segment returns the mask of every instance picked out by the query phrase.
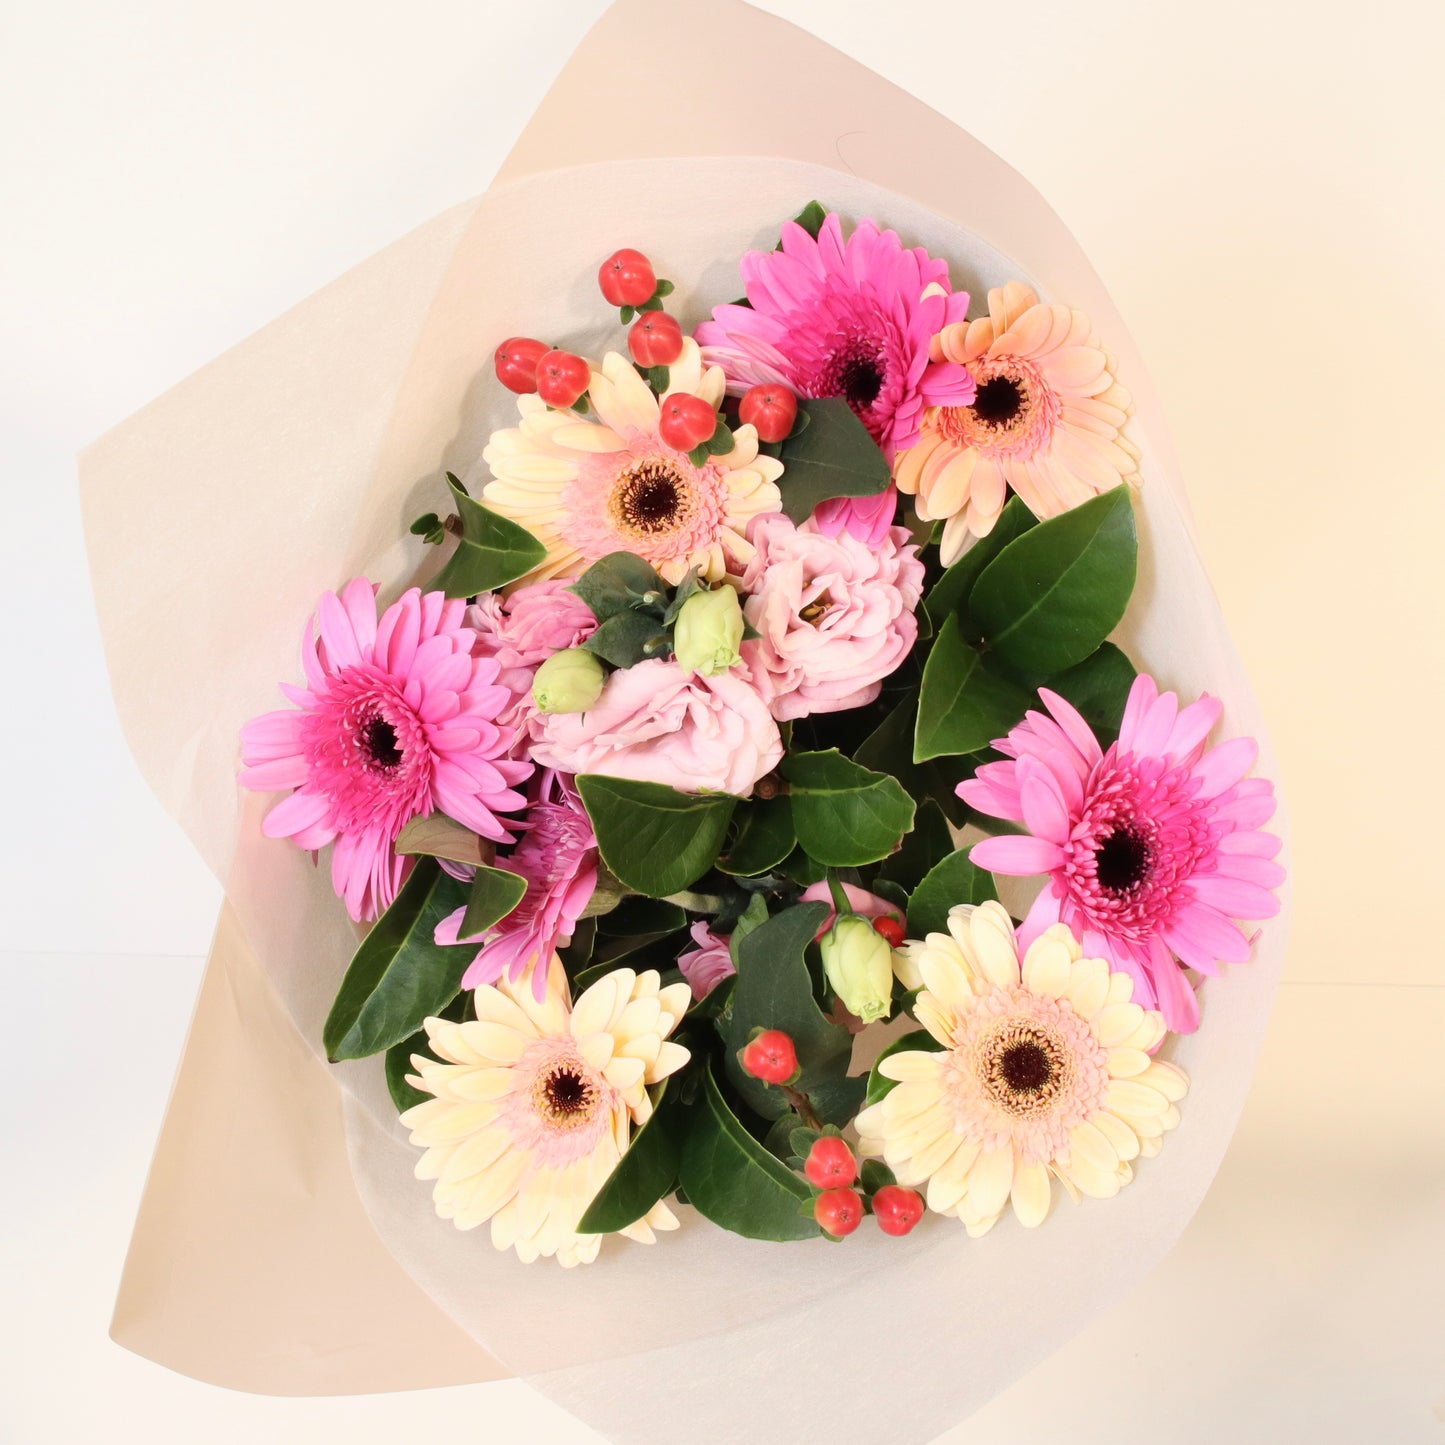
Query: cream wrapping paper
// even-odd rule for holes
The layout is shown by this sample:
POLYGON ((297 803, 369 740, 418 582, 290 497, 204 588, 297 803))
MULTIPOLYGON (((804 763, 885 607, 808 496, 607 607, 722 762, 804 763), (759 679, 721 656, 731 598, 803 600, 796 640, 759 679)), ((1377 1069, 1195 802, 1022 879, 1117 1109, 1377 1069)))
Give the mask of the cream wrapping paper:
POLYGON ((679 287, 673 308, 687 327, 739 292, 736 257, 775 238, 779 221, 814 197, 853 220, 869 213, 952 263, 954 280, 976 296, 1012 277, 1089 312, 1138 402, 1132 434, 1142 448, 1141 577, 1120 640, 1167 687, 1222 696, 1228 734, 1265 732, 1200 564, 1159 408, 1120 318, 1068 232, 1022 180, 958 128, 812 38, 742 5, 623 0, 596 26, 541 107, 490 192, 414 232, 178 387, 84 454, 81 477, 97 599, 122 724, 146 778, 226 885, 227 904, 117 1308, 115 1337, 161 1361, 220 1382, 279 1392, 396 1388, 520 1373, 614 1440, 712 1442, 756 1437, 757 1418, 779 1437, 923 1440, 961 1418, 1125 1293, 1167 1251, 1206 1191, 1241 1109, 1283 957, 1284 916, 1265 927, 1253 960, 1205 986, 1203 1030, 1171 1047, 1193 1080, 1181 1127, 1118 1200, 1072 1208, 1064 1200, 1038 1232, 1004 1223, 982 1242, 939 1219, 900 1242, 866 1230, 840 1248, 741 1241, 684 1212, 684 1228, 650 1249, 616 1241, 585 1271, 525 1265, 436 1219, 374 1060, 335 1069, 352 1178, 341 1161, 336 1106, 318 1057, 322 1021, 355 939, 323 867, 258 833, 265 801, 236 793, 237 731, 246 718, 276 705, 275 682, 298 676, 297 637, 320 592, 365 573, 394 598, 421 560, 405 524, 441 503, 440 472, 473 473, 488 431, 512 415, 512 399, 490 378, 490 349, 510 333, 563 337, 579 351, 618 343, 593 288, 597 258, 619 244, 639 245, 679 287), (731 105, 722 129, 701 86, 680 91, 664 128, 616 78, 641 61, 685 74, 703 9, 711 32, 748 56, 756 103, 731 105), (225 1130, 254 1153, 249 1183, 273 1201, 239 1255, 224 1222, 242 1211, 206 1176, 207 1133, 232 1110, 252 1128, 225 1130), (798 1391, 797 1363, 843 1323, 866 1332, 867 1378, 887 1385, 832 1402, 798 1391), (247 1261, 306 1260, 295 1294, 307 1308, 277 1341, 247 1261), (339 1212, 335 1272, 297 1247, 339 1212), (295 1110, 247 1081, 295 1084, 295 1110), (359 1200, 384 1252, 347 1211, 359 1200), (226 1068, 234 1087, 206 1103, 226 1068), (235 1007, 216 1005, 220 978, 235 1007))

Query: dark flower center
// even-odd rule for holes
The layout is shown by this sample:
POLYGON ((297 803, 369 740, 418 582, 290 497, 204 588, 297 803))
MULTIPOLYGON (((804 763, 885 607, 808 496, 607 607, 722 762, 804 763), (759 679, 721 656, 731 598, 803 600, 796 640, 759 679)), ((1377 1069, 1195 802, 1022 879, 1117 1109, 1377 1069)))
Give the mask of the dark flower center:
POLYGON ((839 386, 842 394, 854 410, 867 408, 877 399, 883 383, 883 373, 876 358, 869 356, 858 356, 849 359, 843 366, 839 375, 839 386))
POLYGON ((986 380, 977 386, 975 398, 972 408, 979 420, 990 426, 1002 426, 1012 421, 1018 414, 1023 404, 1023 395, 1017 382, 1008 376, 997 376, 986 380))
POLYGON ((399 745, 396 731, 392 724, 380 716, 374 716, 363 725, 361 732, 362 745, 368 757, 379 767, 389 769, 398 765, 402 760, 403 754, 399 745))
POLYGON ((1033 1094, 1047 1086, 1052 1080, 1054 1069, 1049 1053, 1038 1043, 1032 1040, 1024 1039, 1011 1044, 1003 1050, 998 1059, 998 1070, 1008 1088, 1015 1093, 1033 1094))
POLYGON ((1111 892, 1123 894, 1143 882, 1149 871, 1151 856, 1148 841, 1138 832, 1129 828, 1118 828, 1102 840, 1095 852, 1095 869, 1099 886, 1111 892))
POLYGON ((677 524, 686 499, 683 479, 667 464, 655 460, 643 462, 629 471, 615 495, 613 505, 615 513, 625 527, 646 534, 665 532, 677 524))
POLYGON ((550 1077, 545 1086, 546 1099, 553 1113, 557 1115, 572 1115, 586 1108, 592 1092, 587 1082, 578 1073, 568 1070, 561 1070, 550 1077))

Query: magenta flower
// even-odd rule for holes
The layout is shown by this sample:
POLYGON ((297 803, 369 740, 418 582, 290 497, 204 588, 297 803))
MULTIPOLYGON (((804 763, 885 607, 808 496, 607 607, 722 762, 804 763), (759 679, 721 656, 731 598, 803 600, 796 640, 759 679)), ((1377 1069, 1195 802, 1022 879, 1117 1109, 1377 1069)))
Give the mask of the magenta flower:
POLYGON ((785 720, 858 707, 877 699, 883 679, 899 668, 917 639, 916 611, 924 583, 924 568, 905 528, 891 528, 872 546, 846 531, 826 537, 812 519, 797 528, 785 515, 755 518, 748 533, 756 552, 743 577, 744 616, 760 636, 742 643, 741 651, 755 684, 776 719, 785 720))
POLYGON ((729 937, 715 935, 704 920, 692 924, 690 932, 696 946, 680 955, 677 960, 678 967, 689 985, 694 999, 700 1001, 722 982, 736 973, 731 957, 729 937))
MULTIPOLYGON (((892 463, 895 453, 917 445, 925 407, 971 405, 975 382, 961 364, 930 358, 930 342, 943 327, 966 318, 969 295, 951 290, 947 263, 920 248, 906 249, 894 231, 881 231, 872 219, 861 220, 845 243, 838 214, 828 214, 816 239, 794 221, 783 224, 781 250, 747 252, 740 264, 749 305, 722 305, 695 332, 706 362, 722 366, 733 392, 761 382, 782 382, 806 398, 844 396, 892 463)), ((880 496, 825 503, 819 521, 829 533, 844 528, 863 539, 892 524, 897 494, 891 484, 880 496)))
POLYGON ((1104 753, 1084 719, 1067 701, 1044 688, 1039 691, 1050 716, 1033 711, 997 745, 1011 760, 983 766, 956 791, 979 812, 1023 822, 1032 836, 999 836, 975 845, 969 857, 981 867, 1008 875, 1050 875, 1019 933, 1024 950, 1049 924, 1062 920, 1080 940, 1085 956, 1103 958, 1135 979, 1135 1002, 1160 1009, 1172 1031, 1193 1032, 1200 1020, 1197 1000, 1176 959, 1208 976, 1217 975, 1219 962, 1242 962, 1250 955, 1251 941, 1232 919, 1269 919, 1280 909, 1273 891, 1283 880, 1278 839, 1259 830, 1276 809, 1270 781, 1245 777, 1258 753, 1253 739, 1235 738, 1206 751, 1205 740, 1220 716, 1221 704, 1208 695, 1181 709, 1174 693, 1160 694, 1153 679, 1141 673, 1132 686, 1118 741, 1104 753))
MULTIPOLYGON (((463 939, 459 936, 466 908, 456 910, 435 927, 434 940, 441 945, 478 941, 483 945, 463 975, 461 988, 470 990, 506 979, 516 983, 536 959, 548 960, 555 949, 569 942, 577 923, 596 889, 599 853, 593 829, 570 777, 548 770, 543 773, 523 822, 521 839, 509 855, 498 860, 497 866, 526 878, 527 889, 517 907, 484 935, 463 939)), ((534 991, 539 1001, 545 993, 548 971, 545 962, 533 972, 534 991)))
POLYGON ((507 758, 513 732, 496 721, 512 695, 497 683, 498 662, 471 656, 476 634, 462 623, 466 604, 412 588, 377 619, 375 586, 356 578, 339 594, 325 593, 302 646, 307 687, 280 686, 296 709, 264 714, 244 726, 242 785, 257 791, 296 790, 267 813, 262 830, 312 851, 332 843, 332 884, 354 920, 372 919, 392 902, 413 861, 394 855, 393 844, 407 821, 439 810, 485 838, 510 842, 507 824, 497 815, 523 807, 525 799, 512 788, 531 774, 533 765, 507 758))

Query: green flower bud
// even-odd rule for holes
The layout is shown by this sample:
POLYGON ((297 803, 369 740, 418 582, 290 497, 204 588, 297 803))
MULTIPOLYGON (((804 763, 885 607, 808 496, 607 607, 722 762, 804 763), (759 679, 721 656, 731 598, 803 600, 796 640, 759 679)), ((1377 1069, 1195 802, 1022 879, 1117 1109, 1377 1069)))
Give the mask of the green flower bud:
POLYGON ((871 920, 861 914, 843 914, 819 943, 828 983, 847 1009, 866 1024, 885 1018, 890 1014, 893 982, 892 950, 887 941, 873 928, 871 920))
POLYGON ((741 660, 738 649, 744 633, 744 620, 736 591, 731 586, 722 585, 713 590, 698 590, 684 602, 676 618, 674 633, 674 650, 677 662, 687 676, 697 672, 705 676, 716 676, 726 672, 741 660))
POLYGON ((531 691, 533 699, 539 711, 546 714, 585 712, 596 703, 603 689, 605 677, 600 660, 589 651, 574 648, 557 652, 541 664, 534 675, 531 691))

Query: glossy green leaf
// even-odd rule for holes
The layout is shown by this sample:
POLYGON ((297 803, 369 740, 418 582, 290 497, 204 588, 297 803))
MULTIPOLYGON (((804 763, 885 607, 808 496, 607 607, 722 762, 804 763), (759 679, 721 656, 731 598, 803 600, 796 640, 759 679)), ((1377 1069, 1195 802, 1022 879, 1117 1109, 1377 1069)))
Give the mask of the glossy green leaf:
POLYGON ((653 612, 641 610, 623 610, 604 620, 580 646, 615 667, 626 668, 654 658, 666 658, 672 654, 668 636, 659 618, 653 612))
POLYGON ((830 498, 872 496, 886 489, 891 473, 881 450, 845 400, 838 397, 800 400, 799 407, 810 418, 805 428, 793 432, 783 445, 781 455, 785 470, 779 482, 784 512, 797 524, 806 520, 819 503, 830 498))
POLYGON ((973 773, 966 760, 947 756, 915 764, 913 757, 917 712, 917 698, 915 694, 905 698, 853 753, 854 761, 872 770, 892 774, 915 800, 931 800, 954 826, 962 826, 967 812, 955 790, 958 783, 973 773))
POLYGON ((1098 648, 1124 615, 1136 578, 1137 538, 1129 488, 1122 484, 1032 529, 1003 548, 974 584, 968 605, 972 620, 993 651, 1013 670, 1043 677, 1080 663, 1098 648))
POLYGON ((916 804, 893 776, 868 770, 832 749, 823 752, 797 753, 785 758, 780 770, 790 786, 793 822, 799 842, 811 858, 830 867, 860 866, 888 856, 912 826, 916 804))
POLYGON ((958 618, 951 614, 944 622, 928 656, 921 683, 914 746, 914 760, 921 762, 940 756, 972 753, 988 746, 1020 720, 1030 704, 1032 693, 1008 678, 963 639, 958 618))
POLYGON ((726 851, 717 861, 718 869, 735 876, 752 876, 766 873, 788 858, 796 843, 790 800, 785 794, 769 799, 756 799, 740 806, 734 816, 734 835, 726 851))
POLYGON ((569 588, 588 605, 600 622, 632 609, 650 594, 657 594, 660 600, 666 594, 666 585, 660 576, 646 561, 632 553, 621 551, 606 555, 588 567, 569 588))
POLYGON ((847 1029, 828 1021, 817 1004, 805 952, 830 911, 824 902, 809 902, 786 909, 747 932, 733 950, 737 971, 731 1003, 717 1024, 725 1045, 727 1076, 745 1102, 766 1118, 780 1117, 791 1105, 781 1089, 745 1074, 736 1056, 756 1029, 782 1029, 795 1041, 801 1075, 792 1088, 807 1094, 846 1075, 853 1040, 847 1029))
POLYGON ((713 866, 724 841, 729 821, 739 799, 725 794, 684 794, 660 784, 585 774, 577 779, 579 791, 597 836, 600 853, 611 873, 632 891, 660 898, 687 888, 713 866))
POLYGON ((490 865, 495 856, 495 845, 454 820, 437 811, 427 816, 414 818, 403 827, 394 844, 396 854, 437 857, 472 866, 490 865))
POLYGON ((907 930, 908 938, 921 939, 931 932, 947 932, 948 913, 952 907, 962 904, 978 904, 997 899, 993 875, 970 862, 966 849, 960 849, 947 856, 924 876, 912 893, 908 909, 907 930))
POLYGON ((429 1039, 423 1028, 387 1050, 385 1057, 385 1075, 389 1093, 399 1114, 433 1097, 431 1094, 418 1090, 406 1082, 406 1075, 414 1072, 411 1062, 412 1054, 429 1055, 429 1039))
POLYGON ((323 1029, 323 1044, 331 1061, 371 1056, 411 1036, 426 1017, 437 1015, 459 992, 461 976, 476 949, 436 944, 432 939, 437 924, 465 902, 465 886, 449 876, 431 859, 420 860, 390 908, 381 916, 354 955, 323 1029))
POLYGON ((675 1186, 680 1158, 677 1102, 680 1094, 665 1081, 655 1102, 653 1115, 631 1138, 628 1148, 577 1224, 577 1234, 613 1233, 639 1220, 675 1186))
POLYGON ((675 903, 656 898, 629 895, 621 900, 614 909, 598 918, 599 935, 614 937, 634 937, 639 935, 671 932, 686 926, 688 921, 686 911, 675 903))
POLYGON ((1047 686, 1073 704, 1102 740, 1117 736, 1130 690, 1136 677, 1136 670, 1126 655, 1114 644, 1107 642, 1082 662, 1048 679, 1047 686))
POLYGON ((527 530, 471 498, 456 477, 449 473, 446 478, 457 507, 462 529, 456 550, 430 586, 451 598, 465 598, 492 591, 520 578, 546 559, 545 546, 527 530))
POLYGON ((897 1081, 886 1077, 879 1072, 878 1063, 894 1054, 906 1051, 941 1051, 941 1046, 926 1029, 918 1029, 897 1039, 881 1052, 869 1073, 864 1100, 865 1106, 870 1106, 878 1102, 896 1087, 897 1081))
POLYGON ((1005 506, 994 527, 986 536, 977 540, 972 547, 947 569, 925 598, 924 608, 937 627, 951 613, 965 613, 975 584, 985 568, 1008 544, 1035 526, 1038 521, 1021 500, 1014 496, 1005 506))
POLYGON ((946 819, 938 804, 931 798, 925 798, 918 809, 913 830, 905 836, 899 850, 883 861, 879 869, 878 881, 894 883, 910 894, 921 879, 940 861, 954 851, 955 844, 946 819))
POLYGON ((459 934, 459 939, 473 939, 484 933, 513 911, 523 898, 527 887, 526 880, 518 874, 496 867, 478 867, 470 888, 466 909, 459 934))
POLYGON ((802 1178, 786 1167, 743 1127, 726 1101, 709 1066, 705 1074, 702 1098, 689 1114, 679 1167, 679 1181, 690 1203, 715 1224, 748 1238, 775 1241, 806 1239, 820 1234, 815 1221, 801 1217, 798 1207, 811 1198, 812 1191, 802 1178))

